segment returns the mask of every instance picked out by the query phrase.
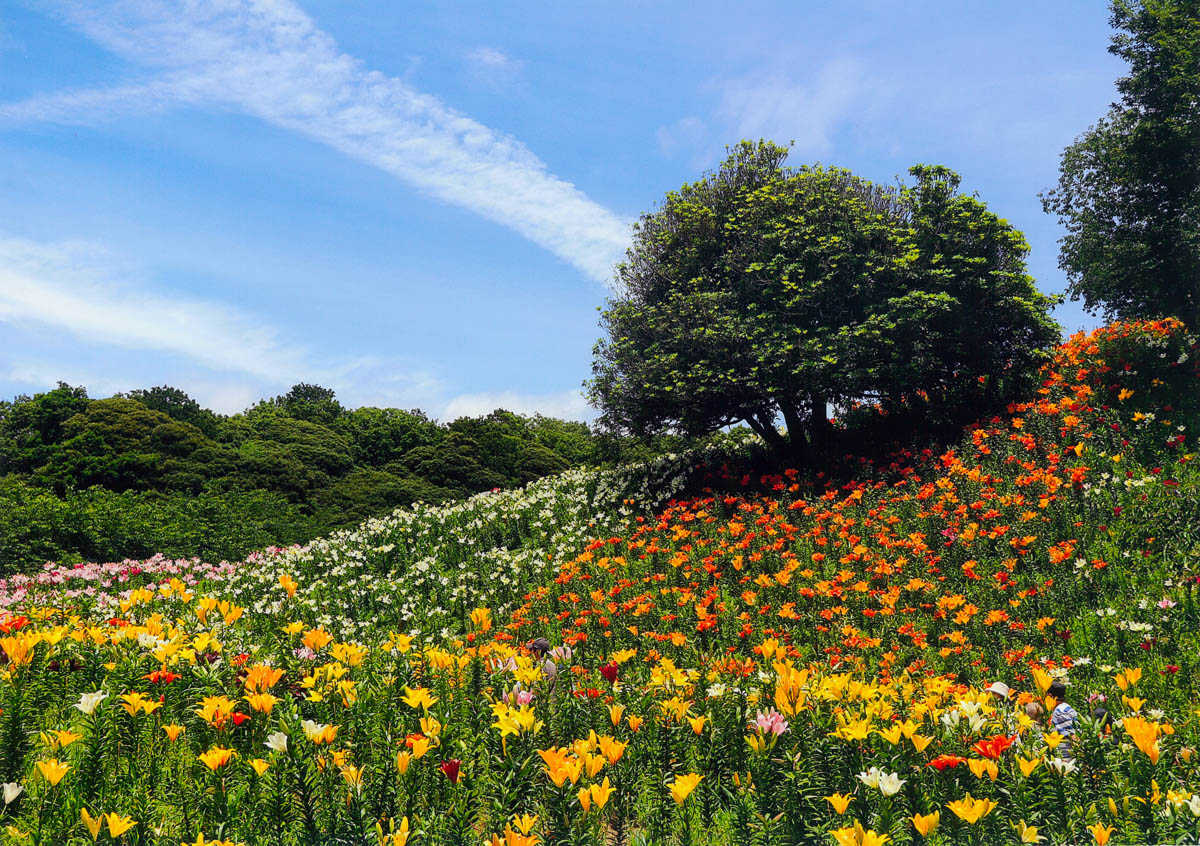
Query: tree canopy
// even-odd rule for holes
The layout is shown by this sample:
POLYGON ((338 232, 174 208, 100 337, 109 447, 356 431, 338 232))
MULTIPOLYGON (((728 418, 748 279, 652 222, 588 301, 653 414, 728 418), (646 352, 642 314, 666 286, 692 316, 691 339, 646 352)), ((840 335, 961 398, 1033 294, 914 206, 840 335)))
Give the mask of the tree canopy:
POLYGON ((1046 312, 1053 300, 1038 292, 1023 263, 1028 248, 1023 236, 973 197, 958 194, 959 176, 943 167, 916 166, 914 186, 879 186, 838 167, 785 167, 787 149, 768 142, 741 142, 717 171, 668 194, 659 208, 640 217, 625 261, 617 269, 618 290, 603 312, 589 392, 607 426, 641 434, 673 429, 693 436, 744 420, 778 452, 795 457, 808 446, 821 446, 828 436, 828 407, 868 401, 889 412, 924 406, 950 416, 972 415, 1011 396, 1060 332, 1046 312), (782 417, 787 435, 775 428, 782 417))
POLYGON ((1116 31, 1108 51, 1128 62, 1130 72, 1116 81, 1120 98, 1099 121, 1062 152, 1058 185, 1042 196, 1045 211, 1057 215, 1067 232, 1061 240, 1060 267, 1067 273, 1070 295, 1091 310, 1102 309, 1109 318, 1177 316, 1192 330, 1200 329, 1200 0, 1118 0, 1111 4, 1111 23, 1116 31))

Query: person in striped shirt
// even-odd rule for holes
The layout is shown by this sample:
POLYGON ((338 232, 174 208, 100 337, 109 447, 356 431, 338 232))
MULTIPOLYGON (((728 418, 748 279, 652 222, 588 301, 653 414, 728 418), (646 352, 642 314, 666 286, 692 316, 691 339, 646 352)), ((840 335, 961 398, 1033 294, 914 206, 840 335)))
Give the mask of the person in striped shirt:
POLYGON ((1050 684, 1047 694, 1054 699, 1056 703, 1050 717, 1050 725, 1051 729, 1064 737, 1062 757, 1070 759, 1071 755, 1071 744, 1077 729, 1078 713, 1066 700, 1066 685, 1061 679, 1057 679, 1050 684))

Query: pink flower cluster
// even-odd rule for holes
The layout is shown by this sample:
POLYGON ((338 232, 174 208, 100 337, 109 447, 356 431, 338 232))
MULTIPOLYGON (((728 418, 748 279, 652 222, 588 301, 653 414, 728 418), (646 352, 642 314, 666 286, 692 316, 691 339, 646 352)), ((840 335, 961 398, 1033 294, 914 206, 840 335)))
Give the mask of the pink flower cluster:
POLYGON ((778 737, 788 730, 789 724, 779 712, 772 708, 765 711, 759 710, 756 715, 754 726, 762 734, 770 733, 778 737))
POLYGON ((128 595, 130 590, 140 587, 155 589, 175 578, 191 587, 202 580, 221 580, 232 574, 241 564, 226 562, 214 564, 195 559, 171 559, 159 554, 147 559, 103 563, 87 562, 74 565, 60 565, 49 561, 39 572, 31 574, 16 574, 0 580, 0 608, 20 608, 32 603, 58 602, 83 598, 102 606, 113 605, 128 595))

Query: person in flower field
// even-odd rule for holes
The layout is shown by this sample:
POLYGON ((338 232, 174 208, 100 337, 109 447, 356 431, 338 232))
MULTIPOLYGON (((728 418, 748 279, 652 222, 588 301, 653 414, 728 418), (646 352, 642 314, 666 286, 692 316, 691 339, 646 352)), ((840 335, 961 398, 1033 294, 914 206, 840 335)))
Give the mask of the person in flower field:
POLYGON ((1024 704, 1024 714, 1032 724, 1029 729, 1026 740, 1018 739, 1018 745, 1024 742, 1034 745, 1039 742, 1044 733, 1044 726, 1045 710, 1042 704, 1035 699, 1024 704))
POLYGON ((1047 694, 1054 699, 1056 703, 1051 713, 1050 720, 1051 729, 1064 737, 1063 745, 1064 749, 1063 757, 1069 757, 1071 749, 1071 743, 1077 729, 1078 713, 1066 700, 1066 685, 1061 679, 1057 679, 1050 684, 1047 694))
POLYGON ((1097 725, 1101 738, 1110 743, 1114 742, 1112 733, 1114 720, 1110 712, 1102 706, 1097 706, 1091 713, 1091 718, 1097 725))
POLYGON ((1007 684, 998 681, 989 686, 986 690, 994 696, 998 702, 1007 703, 1011 696, 1011 690, 1007 684))
POLYGON ((1012 699, 1012 690, 1006 683, 998 681, 986 688, 986 692, 991 693, 995 701, 1005 733, 1009 735, 1018 736, 1020 731, 1016 716, 1011 707, 1012 699))
MULTIPOLYGON (((527 643, 527 647, 539 661, 542 661, 541 667, 543 674, 548 681, 548 692, 553 692, 556 686, 559 667, 555 662, 551 644, 547 638, 539 637, 527 643)), ((564 648, 560 648, 556 652, 564 648)))

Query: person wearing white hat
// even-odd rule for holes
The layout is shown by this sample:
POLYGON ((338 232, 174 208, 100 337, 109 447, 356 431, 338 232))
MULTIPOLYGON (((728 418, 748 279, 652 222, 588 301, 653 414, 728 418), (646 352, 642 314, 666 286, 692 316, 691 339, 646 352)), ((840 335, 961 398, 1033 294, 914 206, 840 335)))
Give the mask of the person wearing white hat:
POLYGON ((1000 720, 1005 734, 1019 735, 1016 715, 1006 708, 1011 702, 1012 691, 1006 683, 997 681, 985 689, 995 697, 1000 720))

